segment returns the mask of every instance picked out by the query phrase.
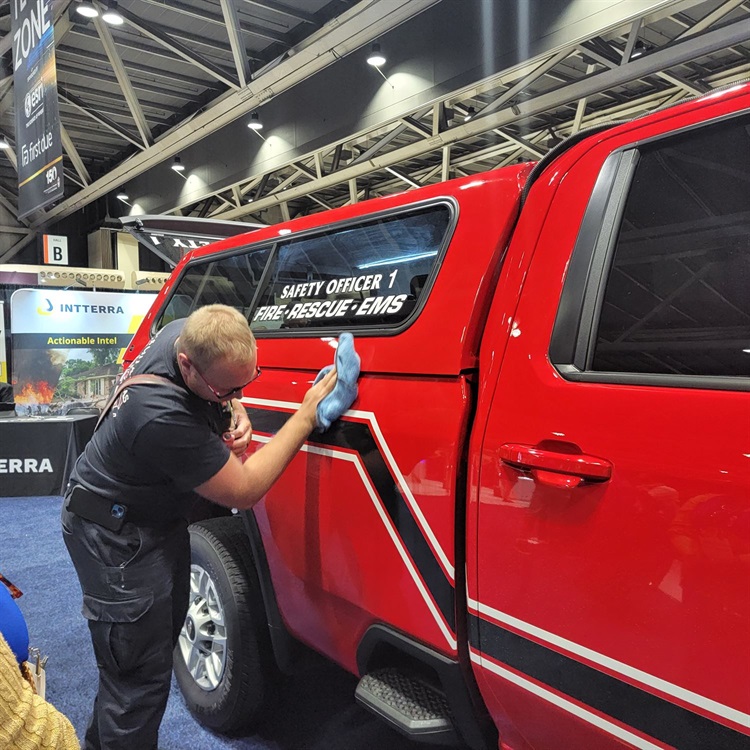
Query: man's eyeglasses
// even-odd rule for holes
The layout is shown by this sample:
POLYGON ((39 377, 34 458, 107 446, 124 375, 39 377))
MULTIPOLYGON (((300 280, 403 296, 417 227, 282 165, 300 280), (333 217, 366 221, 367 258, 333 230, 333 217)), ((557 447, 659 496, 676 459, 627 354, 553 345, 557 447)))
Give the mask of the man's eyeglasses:
POLYGON ((241 393, 244 389, 246 387, 257 379, 261 374, 261 369, 256 366, 255 373, 251 379, 244 384, 233 388, 222 394, 212 387, 204 376, 196 366, 191 361, 190 363, 195 371, 203 381, 206 386, 218 400, 223 400, 231 397, 236 394, 241 393))

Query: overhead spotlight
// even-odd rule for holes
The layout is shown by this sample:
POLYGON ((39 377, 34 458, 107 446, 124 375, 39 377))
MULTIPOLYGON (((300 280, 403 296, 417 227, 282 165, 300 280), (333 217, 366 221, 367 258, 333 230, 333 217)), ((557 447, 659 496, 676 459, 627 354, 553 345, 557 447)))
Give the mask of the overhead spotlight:
POLYGON ((179 156, 176 156, 171 166, 172 170, 176 172, 183 172, 185 169, 184 165, 182 164, 179 156))
POLYGON ((642 56, 646 52, 650 50, 647 44, 640 40, 637 40, 635 44, 632 52, 630 58, 632 60, 642 56))
POLYGON ((129 195, 123 192, 121 192, 117 194, 116 198, 121 201, 125 202, 129 200, 129 195))
POLYGON ((248 128, 257 131, 263 129, 263 124, 260 120, 257 112, 252 112, 250 120, 248 123, 248 128))
POLYGON ((0 136, 0 149, 2 150, 9 149, 10 145, 6 138, 4 136, 0 136))
POLYGON ((76 9, 77 13, 87 18, 93 18, 99 15, 98 11, 92 2, 82 1, 77 5, 76 9))
POLYGON ((517 116, 520 115, 521 111, 518 105, 514 100, 511 105, 511 110, 513 114, 517 116))
POLYGON ((124 21, 123 17, 119 14, 117 0, 110 0, 107 4, 107 8, 102 15, 102 19, 107 23, 113 25, 122 25, 124 21))
POLYGON ((385 64, 386 60, 384 56, 381 51, 380 45, 377 42, 372 45, 371 51, 367 59, 367 63, 372 66, 378 68, 385 64))
POLYGON ((475 116, 476 112, 475 108, 473 106, 469 106, 466 111, 466 113, 464 117, 464 122, 468 122, 469 121, 475 116))

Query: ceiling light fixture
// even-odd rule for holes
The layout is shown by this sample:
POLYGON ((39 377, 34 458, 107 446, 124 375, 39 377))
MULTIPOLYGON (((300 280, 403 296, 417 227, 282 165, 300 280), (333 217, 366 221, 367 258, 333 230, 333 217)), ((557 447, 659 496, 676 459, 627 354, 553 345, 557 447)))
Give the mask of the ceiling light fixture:
POLYGON ((122 25, 124 21, 123 17, 119 14, 116 0, 110 0, 107 4, 107 8, 102 15, 102 20, 111 25, 122 25))
POLYGON ((116 198, 121 201, 125 202, 129 200, 129 195, 123 192, 121 192, 117 194, 116 198))
POLYGON ((386 60, 384 56, 381 51, 380 45, 377 42, 372 45, 371 51, 367 59, 367 63, 372 66, 378 68, 385 64, 386 60))
POLYGON ((179 156, 176 156, 171 166, 172 170, 176 172, 183 172, 185 169, 184 165, 182 164, 179 156))
POLYGON ((263 124, 260 120, 257 112, 252 112, 250 122, 248 122, 248 128, 253 129, 251 130, 258 131, 263 129, 263 124))
POLYGON ((464 117, 464 122, 467 122, 471 120, 474 116, 476 112, 474 107, 473 106, 469 106, 466 111, 466 113, 464 117))
POLYGON ((631 53, 630 59, 633 60, 644 55, 645 53, 649 51, 649 47, 642 40, 637 40, 631 53))
POLYGON ((98 11, 92 2, 88 2, 84 1, 79 3, 76 9, 77 13, 87 18, 93 18, 99 15, 98 11))

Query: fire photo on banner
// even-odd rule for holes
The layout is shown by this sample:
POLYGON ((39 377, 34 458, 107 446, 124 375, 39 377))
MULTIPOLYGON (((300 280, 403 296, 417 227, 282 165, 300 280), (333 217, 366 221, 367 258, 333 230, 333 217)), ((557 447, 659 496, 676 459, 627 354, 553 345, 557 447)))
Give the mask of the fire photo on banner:
POLYGON ((156 294, 132 294, 113 292, 93 292, 69 290, 23 289, 15 292, 11 298, 11 339, 13 367, 12 378, 16 411, 19 415, 66 414, 71 408, 101 408, 105 402, 116 377, 121 369, 122 355, 155 298, 156 294))
POLYGON ((64 193, 61 131, 57 90, 52 3, 48 0, 10 0, 14 73, 13 71, 18 181, 18 219, 22 218, 60 199, 64 193))

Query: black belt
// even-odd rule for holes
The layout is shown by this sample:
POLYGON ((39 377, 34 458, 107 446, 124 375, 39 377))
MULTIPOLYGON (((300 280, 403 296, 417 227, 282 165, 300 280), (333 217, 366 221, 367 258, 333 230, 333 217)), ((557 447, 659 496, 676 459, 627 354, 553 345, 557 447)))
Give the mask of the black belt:
POLYGON ((66 510, 80 517, 114 531, 120 531, 123 525, 127 522, 133 523, 139 526, 158 528, 165 528, 173 524, 178 519, 155 519, 152 514, 147 514, 140 509, 120 500, 112 501, 97 494, 76 483, 72 483, 66 495, 66 510))

